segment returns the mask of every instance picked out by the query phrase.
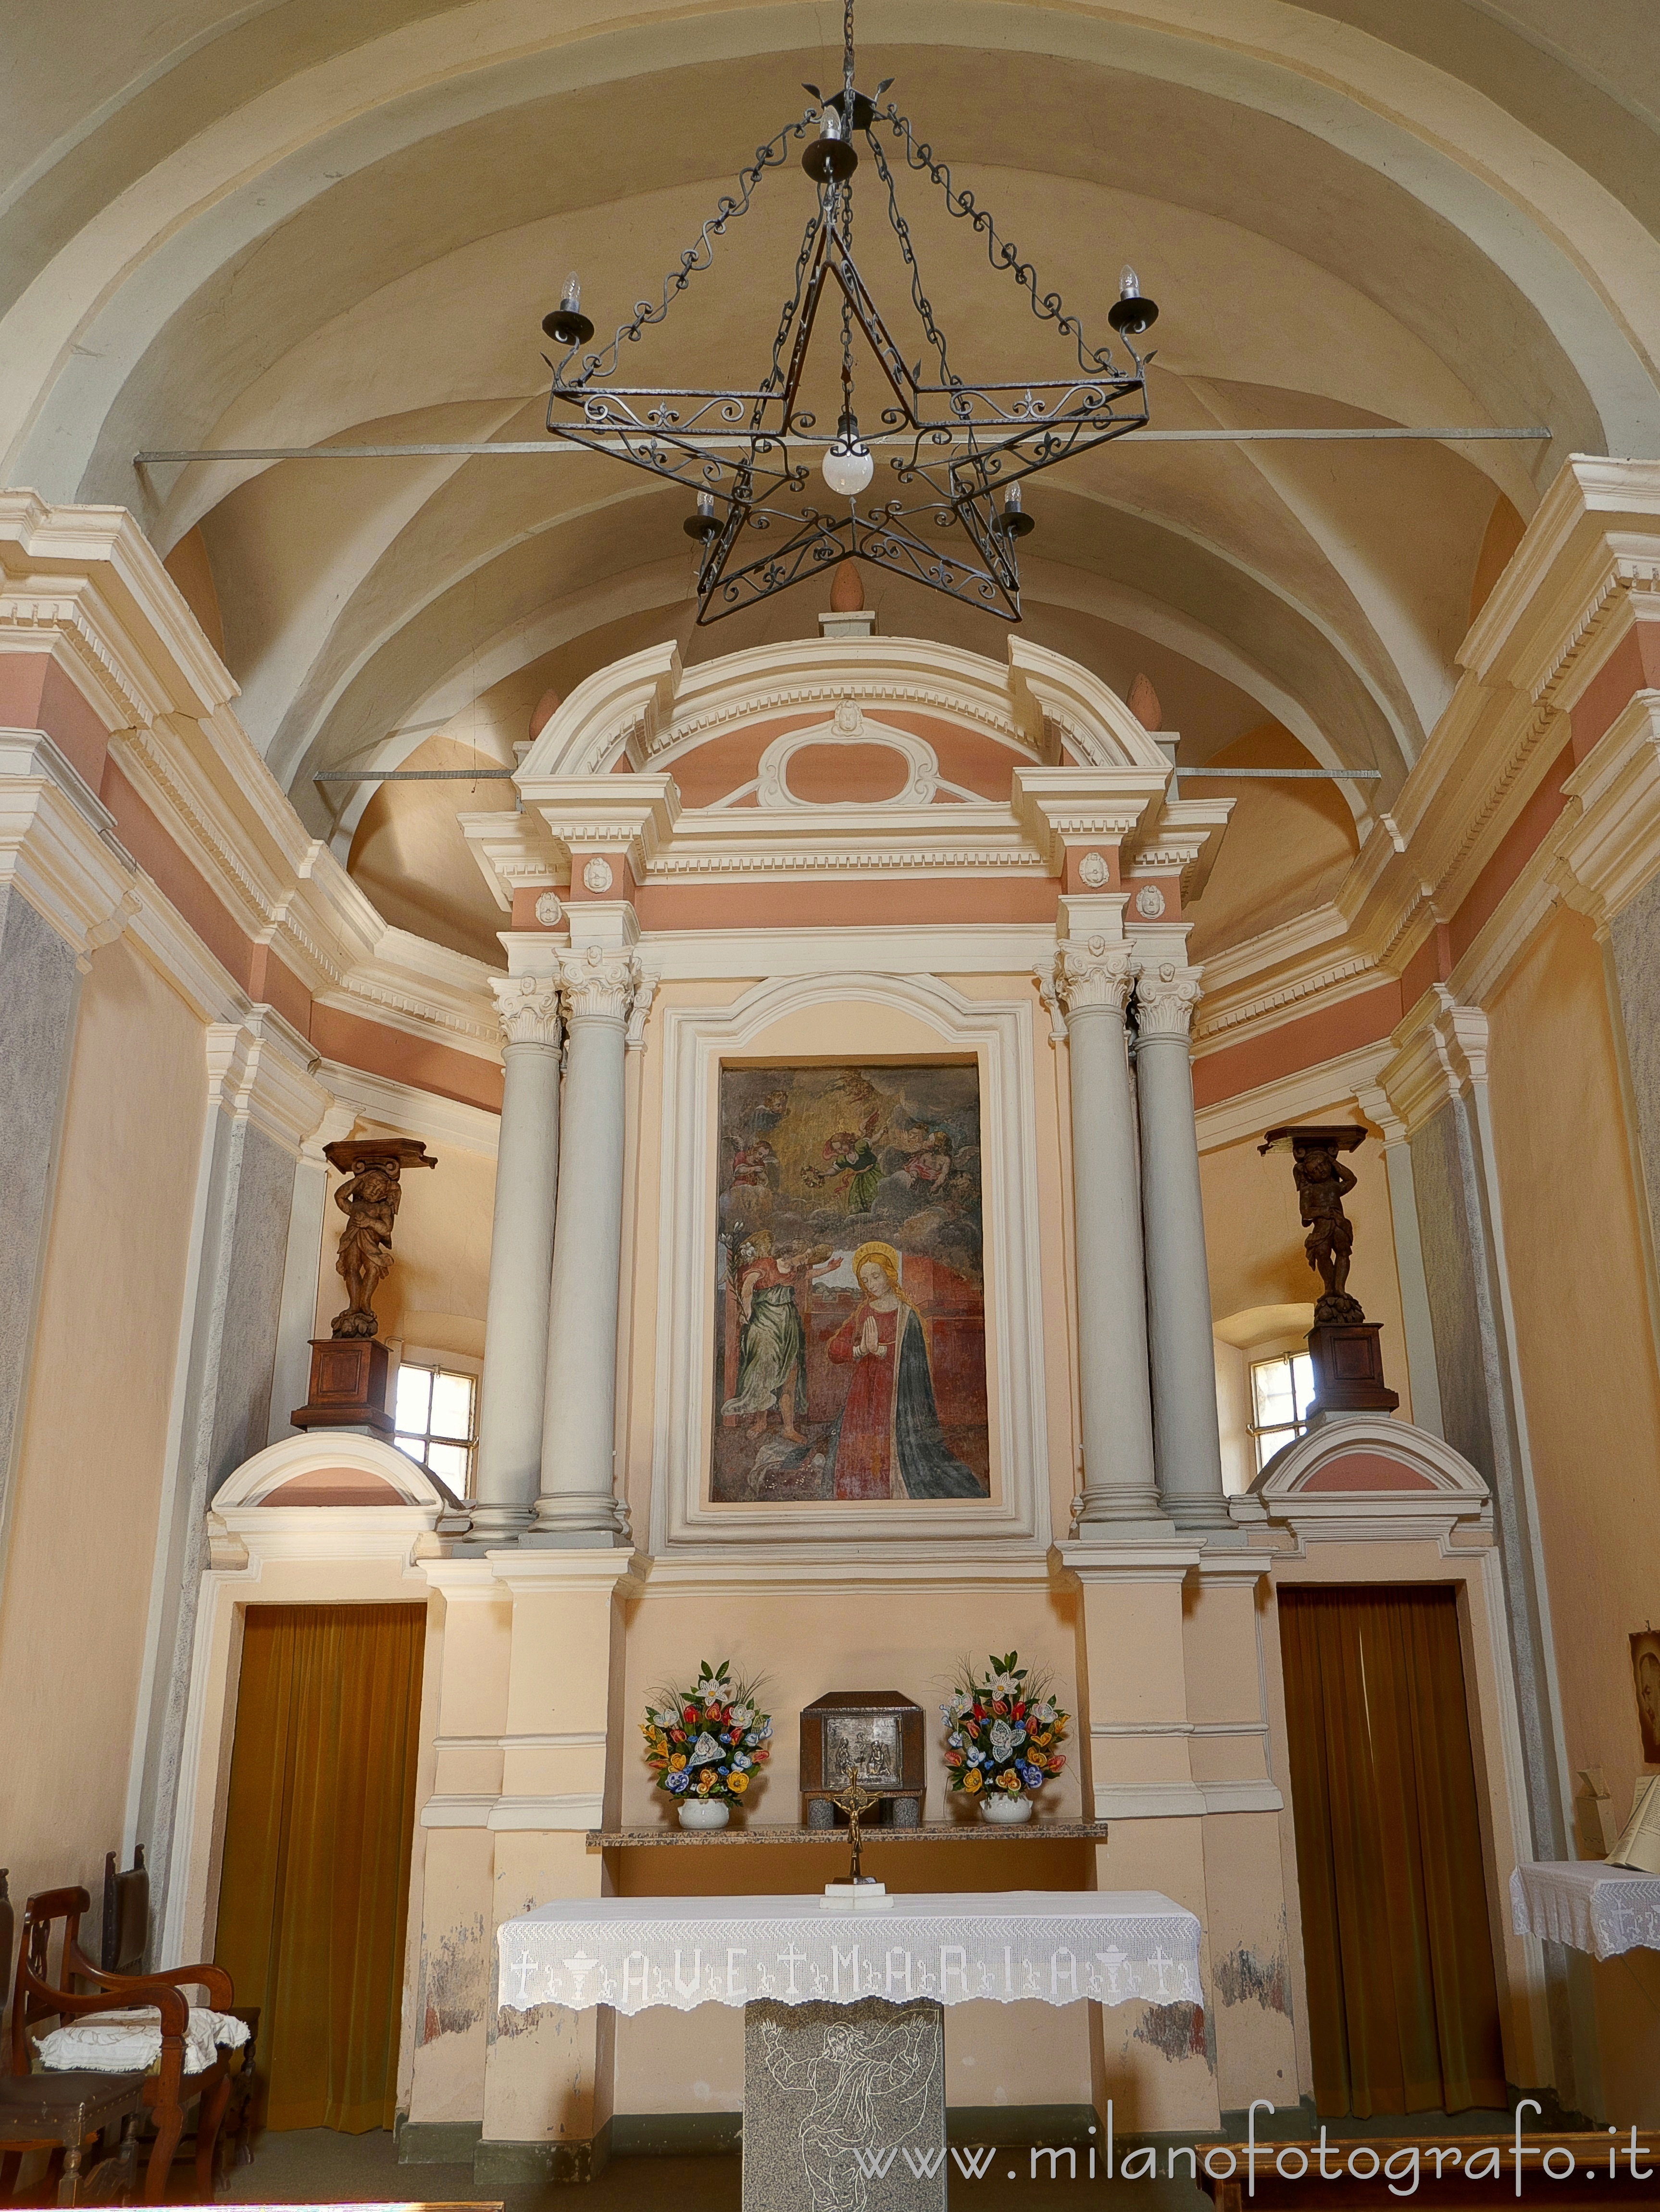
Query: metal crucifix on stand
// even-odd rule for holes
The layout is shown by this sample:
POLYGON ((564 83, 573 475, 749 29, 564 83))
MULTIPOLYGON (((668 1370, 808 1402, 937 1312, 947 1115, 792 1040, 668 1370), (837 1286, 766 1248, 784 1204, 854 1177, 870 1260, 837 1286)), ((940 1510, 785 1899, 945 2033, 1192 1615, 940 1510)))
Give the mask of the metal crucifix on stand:
POLYGON ((879 1793, 866 1790, 860 1785, 857 1764, 850 1759, 846 1770, 846 1780, 842 1792, 830 1801, 848 1815, 852 1855, 848 1880, 850 1884, 879 1886, 874 1879, 861 1873, 861 1817, 881 1802, 879 1793))

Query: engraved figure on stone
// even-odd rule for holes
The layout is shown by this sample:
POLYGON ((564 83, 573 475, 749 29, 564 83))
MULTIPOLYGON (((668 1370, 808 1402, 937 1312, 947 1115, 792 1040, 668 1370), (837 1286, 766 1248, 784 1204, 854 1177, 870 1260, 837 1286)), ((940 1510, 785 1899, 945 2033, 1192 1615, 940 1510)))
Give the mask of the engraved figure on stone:
POLYGON ((1343 1197, 1356 1187, 1357 1178, 1330 1147, 1301 1138, 1293 1144, 1294 1175, 1302 1223, 1309 1229, 1304 1247, 1310 1265, 1321 1278, 1324 1291, 1316 1308, 1316 1322, 1344 1322, 1365 1317, 1359 1303, 1346 1293, 1353 1241, 1353 1227, 1344 1212, 1343 1197))
POLYGON ((799 2122, 799 2139, 811 2194, 812 2212, 866 2212, 870 2191, 857 2154, 910 2135, 922 2119, 933 2066, 934 2045, 929 2021, 918 2014, 881 2030, 837 2022, 825 2027, 821 2054, 810 2058, 794 2055, 777 2026, 769 2021, 762 2031, 768 2070, 779 2088, 810 2100, 799 2122), (879 2134, 878 2098, 885 2106, 879 2134))

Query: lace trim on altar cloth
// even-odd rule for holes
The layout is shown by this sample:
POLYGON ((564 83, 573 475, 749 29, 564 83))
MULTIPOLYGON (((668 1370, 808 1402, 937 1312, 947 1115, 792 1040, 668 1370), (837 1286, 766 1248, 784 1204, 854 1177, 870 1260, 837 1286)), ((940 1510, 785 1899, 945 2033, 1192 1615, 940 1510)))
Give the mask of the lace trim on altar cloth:
POLYGON ((803 1912, 740 1917, 690 1916, 662 1919, 633 1909, 602 1916, 592 1906, 566 1919, 530 1915, 505 1923, 498 1932, 500 2004, 520 2011, 550 2004, 579 2012, 604 2004, 627 2016, 655 2006, 686 2011, 708 2002, 738 2008, 755 1998, 788 2003, 928 1998, 945 2006, 968 2002, 1203 2003, 1198 1966, 1199 1922, 1165 1898, 1153 1911, 993 1913, 942 1912, 825 1913, 810 1899, 803 1912))

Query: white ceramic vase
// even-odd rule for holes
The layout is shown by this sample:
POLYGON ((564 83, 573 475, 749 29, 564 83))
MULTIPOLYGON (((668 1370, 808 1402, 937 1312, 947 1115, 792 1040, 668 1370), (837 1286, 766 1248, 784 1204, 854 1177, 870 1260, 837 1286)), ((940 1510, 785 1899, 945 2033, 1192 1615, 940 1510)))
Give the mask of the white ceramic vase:
POLYGON ((980 1808, 982 1819, 994 1825, 1018 1825, 1029 1821, 1033 1816, 1033 1801, 1025 1794, 1016 1796, 1002 1791, 998 1791, 981 1798, 980 1808))
POLYGON ((683 1828, 692 1830, 716 1830, 725 1828, 729 1823, 730 1806, 727 1800, 712 1798, 687 1798, 680 1801, 678 1807, 679 1823, 683 1828))

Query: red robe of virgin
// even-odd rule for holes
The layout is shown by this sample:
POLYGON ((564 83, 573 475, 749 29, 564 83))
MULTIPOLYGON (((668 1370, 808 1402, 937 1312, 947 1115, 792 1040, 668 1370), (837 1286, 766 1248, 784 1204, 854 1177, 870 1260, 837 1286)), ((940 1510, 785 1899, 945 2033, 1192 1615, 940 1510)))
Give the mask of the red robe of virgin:
POLYGON ((836 1454, 834 1495, 839 1499, 872 1499, 905 1495, 903 1485, 895 1480, 894 1413, 900 1325, 908 1317, 905 1306, 881 1313, 863 1300, 826 1346, 831 1362, 853 1364, 836 1454), (874 1320, 882 1354, 855 1358, 855 1349, 867 1319, 874 1320))

